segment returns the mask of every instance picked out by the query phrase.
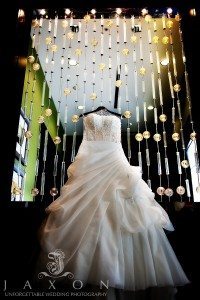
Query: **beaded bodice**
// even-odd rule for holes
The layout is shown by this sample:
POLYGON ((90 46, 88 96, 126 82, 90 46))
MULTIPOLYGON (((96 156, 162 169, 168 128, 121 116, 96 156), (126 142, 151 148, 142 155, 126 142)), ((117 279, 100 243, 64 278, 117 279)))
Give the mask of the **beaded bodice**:
POLYGON ((107 114, 103 113, 100 111, 101 112, 97 112, 91 113, 83 117, 84 128, 83 135, 83 140, 92 141, 111 141, 116 143, 120 143, 121 141, 121 122, 120 118, 116 116, 111 114, 107 114))

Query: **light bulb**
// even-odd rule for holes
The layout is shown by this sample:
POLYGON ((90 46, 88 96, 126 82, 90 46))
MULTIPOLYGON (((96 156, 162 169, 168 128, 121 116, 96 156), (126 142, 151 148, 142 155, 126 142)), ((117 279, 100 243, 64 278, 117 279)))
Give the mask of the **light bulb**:
POLYGON ((25 14, 24 10, 20 9, 18 11, 18 18, 22 18, 26 15, 25 14))
POLYGON ((196 16, 196 9, 194 8, 192 9, 190 9, 189 14, 192 16, 196 16))
POLYGON ((168 7, 170 8, 167 8, 167 12, 168 14, 172 14, 173 11, 172 8, 168 7))
POLYGON ((148 10, 145 8, 144 7, 141 11, 142 16, 144 16, 148 14, 148 10))
POLYGON ((40 9, 42 10, 39 10, 40 15, 44 16, 46 14, 46 10, 44 9, 40 9))
POLYGON ((95 15, 96 14, 96 10, 94 9, 92 9, 91 12, 91 14, 95 15))
POLYGON ((66 10, 65 8, 65 14, 68 15, 72 12, 71 11, 68 7, 66 10))
POLYGON ((122 12, 122 9, 120 8, 116 8, 116 12, 119 16, 122 12))

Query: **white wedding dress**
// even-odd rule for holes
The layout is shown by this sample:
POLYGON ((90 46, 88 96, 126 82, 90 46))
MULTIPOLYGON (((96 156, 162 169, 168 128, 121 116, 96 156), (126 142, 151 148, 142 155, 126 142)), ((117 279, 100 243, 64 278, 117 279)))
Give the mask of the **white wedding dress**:
POLYGON ((65 255, 64 263, 65 270, 73 273, 75 278, 90 284, 99 285, 99 281, 108 282, 110 287, 127 290, 141 290, 155 286, 159 287, 184 285, 189 282, 165 234, 163 228, 170 231, 174 229, 165 210, 154 199, 154 194, 141 177, 140 168, 130 165, 124 153, 121 142, 121 119, 115 115, 103 115, 93 112, 83 117, 84 128, 83 139, 74 161, 68 168, 68 180, 62 189, 60 197, 50 204, 46 210, 48 214, 40 233, 40 242, 43 250, 46 254, 61 248, 65 255))

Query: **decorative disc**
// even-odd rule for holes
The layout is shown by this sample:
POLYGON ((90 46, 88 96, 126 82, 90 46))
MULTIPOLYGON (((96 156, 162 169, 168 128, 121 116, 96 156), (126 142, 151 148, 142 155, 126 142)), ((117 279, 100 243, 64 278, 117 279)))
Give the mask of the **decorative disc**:
POLYGON ((149 131, 145 131, 143 132, 143 136, 145 139, 149 139, 150 137, 150 132, 149 131))
POLYGON ((152 16, 148 14, 147 14, 144 19, 146 19, 144 20, 148 23, 151 22, 152 18, 152 16))
POLYGON ((96 100, 97 98, 97 94, 95 93, 91 93, 90 98, 92 100, 96 100))
POLYGON ((122 80, 117 80, 115 83, 116 87, 121 87, 122 83, 122 80))
POLYGON ((173 190, 171 188, 167 188, 164 193, 166 196, 171 197, 173 194, 173 190))
POLYGON ((58 50, 58 46, 55 44, 54 43, 51 47, 51 49, 54 53, 55 52, 58 50))
POLYGON ((169 20, 170 21, 167 21, 166 25, 169 29, 173 27, 173 21, 169 20))
POLYGON ((189 163, 188 160, 184 160, 181 162, 181 166, 184 168, 188 168, 189 167, 189 163))
POLYGON ((53 141, 56 145, 60 143, 61 143, 61 138, 59 136, 55 136, 53 139, 53 141))
POLYGON ((52 189, 51 187, 50 193, 52 196, 56 196, 58 193, 58 189, 54 187, 52 189))
POLYGON ((113 21, 111 20, 106 20, 105 25, 105 26, 110 28, 113 24, 113 21))
POLYGON ((137 36, 136 35, 132 35, 130 39, 131 43, 136 43, 137 41, 137 36))
POLYGON ((128 48, 124 48, 122 51, 122 54, 126 56, 129 54, 129 49, 128 48))
POLYGON ((197 139, 196 138, 196 132, 192 132, 190 135, 190 139, 193 140, 197 139))
POLYGON ((42 115, 38 117, 38 123, 40 124, 44 123, 44 118, 45 120, 44 115, 43 117, 42 115))
POLYGON ((73 123, 77 123, 79 120, 79 116, 77 115, 73 115, 72 117, 72 121, 73 123))
POLYGON ((29 130, 25 132, 25 136, 28 140, 29 139, 32 137, 32 132, 29 130))
POLYGON ((175 92, 179 92, 181 89, 180 85, 179 84, 175 84, 174 86, 174 90, 175 92))
POLYGON ((176 132, 172 134, 172 138, 174 141, 178 141, 180 138, 180 137, 179 133, 176 132))
POLYGON ((161 135, 157 133, 153 135, 153 139, 157 142, 161 140, 161 135))
POLYGON ((39 194, 39 191, 36 187, 31 190, 31 195, 36 196, 39 194))
POLYGON ((47 45, 50 45, 52 41, 52 39, 49 35, 49 37, 46 37, 45 41, 47 45))
POLYGON ((78 48, 75 50, 75 54, 79 56, 82 55, 82 49, 78 48))
POLYGON ((68 22, 65 18, 65 20, 62 20, 62 26, 63 28, 67 28, 68 26, 68 22))
POLYGON ((95 47, 98 45, 98 42, 94 37, 91 42, 91 45, 95 47))
POLYGON ((64 95, 66 95, 66 96, 70 94, 71 92, 72 91, 68 88, 65 88, 64 91, 64 95))
POLYGON ((143 67, 141 67, 139 71, 141 75, 145 75, 146 73, 146 69, 143 67))
POLYGON ((84 20, 87 24, 89 22, 91 18, 89 14, 88 14, 84 16, 84 20))
POLYGON ((106 63, 100 63, 99 65, 99 69, 102 70, 104 70, 106 65, 104 64, 106 63))
POLYGON ((33 69, 34 71, 38 71, 40 68, 40 64, 38 63, 34 63, 33 65, 33 69))
POLYGON ((69 39, 73 39, 74 37, 74 33, 70 31, 70 32, 67 33, 67 38, 69 39))
POLYGON ((179 186, 176 188, 176 191, 179 195, 183 195, 185 192, 185 188, 183 186, 179 186))
POLYGON ((49 117, 50 116, 52 115, 52 110, 49 108, 48 107, 45 111, 45 116, 49 117))
POLYGON ((159 36, 153 36, 152 41, 154 42, 152 43, 158 44, 159 40, 159 36))
POLYGON ((164 187, 158 187, 156 191, 158 195, 161 195, 159 196, 164 195, 165 189, 164 187))
POLYGON ((169 37, 168 36, 164 36, 162 39, 162 43, 166 45, 167 44, 169 43, 169 37))
POLYGON ((161 114, 159 117, 159 118, 161 122, 165 122, 167 120, 167 116, 165 114, 161 114))
POLYGON ((135 135, 135 139, 139 142, 143 140, 143 134, 139 133, 138 133, 135 135))
POLYGON ((126 117, 124 118, 131 118, 132 113, 131 112, 127 110, 128 111, 125 111, 123 115, 126 117))
POLYGON ((35 57, 31 55, 29 57, 28 55, 28 59, 27 57, 29 63, 34 63, 35 59, 35 57))

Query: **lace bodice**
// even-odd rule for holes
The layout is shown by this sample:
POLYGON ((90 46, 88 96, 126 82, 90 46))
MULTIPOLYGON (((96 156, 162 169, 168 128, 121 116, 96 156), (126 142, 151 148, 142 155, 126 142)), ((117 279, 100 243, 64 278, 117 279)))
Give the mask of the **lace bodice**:
POLYGON ((84 128, 83 135, 83 140, 92 141, 111 141, 116 143, 120 143, 121 141, 121 122, 120 118, 114 115, 110 114, 99 113, 95 112, 96 113, 91 113, 86 116, 83 117, 84 128))

